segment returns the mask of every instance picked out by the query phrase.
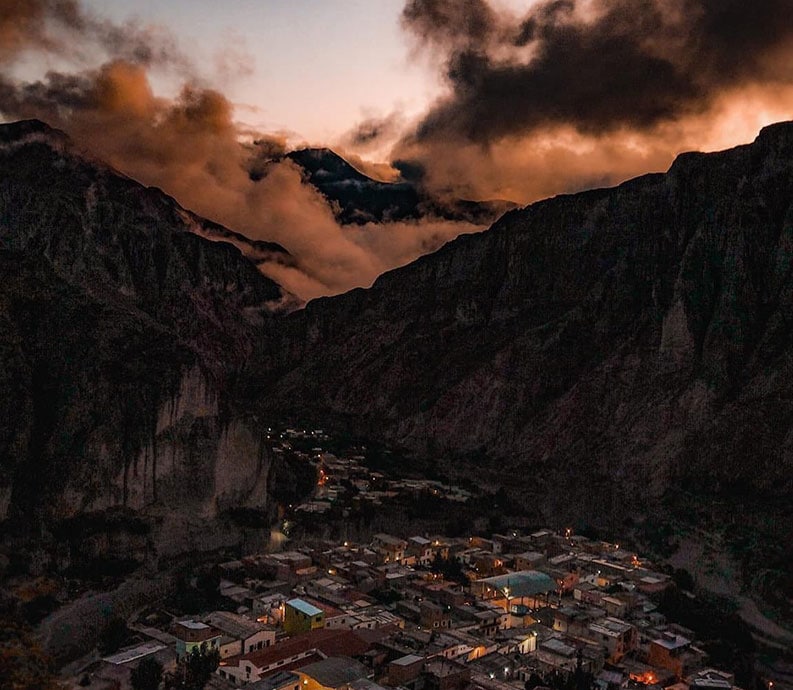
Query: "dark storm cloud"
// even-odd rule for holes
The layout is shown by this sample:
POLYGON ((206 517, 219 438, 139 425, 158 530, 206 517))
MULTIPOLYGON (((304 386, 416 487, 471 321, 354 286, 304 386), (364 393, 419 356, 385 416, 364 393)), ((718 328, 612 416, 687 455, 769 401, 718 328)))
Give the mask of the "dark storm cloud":
POLYGON ((499 28, 499 17, 486 0, 409 0, 403 10, 402 20, 423 42, 441 47, 451 46, 458 48, 474 44, 482 44, 490 41, 499 28))
POLYGON ((625 128, 646 132, 659 124, 703 112, 723 90, 745 84, 791 83, 793 75, 789 60, 793 52, 793 0, 594 0, 590 2, 558 0, 536 4, 522 17, 498 12, 485 0, 409 0, 401 19, 422 45, 443 56, 450 95, 436 104, 417 126, 413 137, 418 141, 450 137, 483 144, 559 124, 572 125, 581 133, 599 134, 625 128))

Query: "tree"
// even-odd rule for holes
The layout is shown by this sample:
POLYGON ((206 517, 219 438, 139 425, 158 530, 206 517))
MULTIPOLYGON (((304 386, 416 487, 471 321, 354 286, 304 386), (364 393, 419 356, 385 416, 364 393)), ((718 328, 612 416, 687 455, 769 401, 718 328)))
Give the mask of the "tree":
POLYGON ((676 585, 681 589, 689 592, 693 592, 695 587, 695 582, 693 577, 689 571, 683 568, 673 570, 672 578, 676 585))
POLYGON ((129 635, 129 631, 124 620, 117 616, 110 619, 105 628, 101 639, 99 643, 99 650, 104 655, 109 655, 115 653, 124 643, 129 635))
POLYGON ((465 585, 469 584, 463 568, 458 558, 453 557, 445 560, 440 553, 436 552, 435 556, 429 568, 433 572, 440 573, 445 580, 454 582, 465 585))
POLYGON ((180 659, 174 672, 166 676, 165 683, 165 690, 203 690, 211 675, 218 667, 220 659, 219 651, 215 649, 208 649, 205 643, 199 648, 193 648, 190 653, 180 659))
POLYGON ((0 613, 0 688, 13 688, 17 690, 65 690, 50 671, 50 662, 35 640, 31 630, 16 617, 6 618, 0 613))
POLYGON ((158 690, 163 677, 163 669, 162 664, 152 657, 147 657, 141 661, 131 674, 131 683, 133 690, 158 690))

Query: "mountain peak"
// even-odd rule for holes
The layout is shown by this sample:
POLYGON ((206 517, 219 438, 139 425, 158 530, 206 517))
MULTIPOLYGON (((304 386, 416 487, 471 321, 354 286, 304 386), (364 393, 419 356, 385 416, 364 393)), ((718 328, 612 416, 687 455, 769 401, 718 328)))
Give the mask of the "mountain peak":
POLYGON ((287 157, 300 166, 314 179, 318 182, 331 183, 352 180, 362 182, 370 180, 342 157, 328 148, 304 148, 287 153, 287 157))

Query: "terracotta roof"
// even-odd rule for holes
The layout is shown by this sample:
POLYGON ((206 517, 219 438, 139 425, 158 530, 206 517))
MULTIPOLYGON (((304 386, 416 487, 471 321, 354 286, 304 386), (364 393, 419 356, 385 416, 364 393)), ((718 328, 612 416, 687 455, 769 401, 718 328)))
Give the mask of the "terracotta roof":
MULTIPOLYGON (((361 631, 341 629, 337 630, 319 629, 307 633, 295 636, 267 648, 228 658, 223 661, 225 666, 238 666, 242 660, 249 661, 257 668, 262 668, 272 665, 280 660, 308 652, 312 650, 317 650, 327 657, 344 655, 351 656, 358 656, 363 654, 371 648, 376 640, 372 640, 372 630, 361 631)), ((288 666, 281 666, 278 670, 285 670, 288 666)))

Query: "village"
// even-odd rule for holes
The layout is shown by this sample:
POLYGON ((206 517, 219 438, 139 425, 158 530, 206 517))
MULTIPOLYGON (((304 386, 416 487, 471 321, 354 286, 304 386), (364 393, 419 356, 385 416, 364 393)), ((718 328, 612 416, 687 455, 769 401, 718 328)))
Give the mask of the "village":
MULTIPOLYGON (((218 662, 207 687, 258 690, 378 690, 386 687, 413 690, 529 690, 536 687, 560 690, 661 690, 728 690, 737 687, 734 669, 717 668, 696 632, 664 614, 670 591, 687 607, 687 583, 622 545, 585 537, 570 529, 511 530, 482 535, 376 533, 364 541, 282 537, 279 550, 213 564, 185 582, 185 589, 211 589, 215 608, 191 605, 152 606, 128 622, 132 642, 75 674, 75 687, 128 688, 135 668, 153 658, 166 672, 191 653, 216 651, 218 662)), ((356 501, 380 501, 404 491, 434 491, 450 502, 465 502, 473 497, 467 490, 432 480, 395 480, 366 468, 363 456, 338 458, 318 447, 313 451, 318 475, 315 495, 292 508, 292 518, 330 511, 344 484, 354 483, 356 501)), ((282 451, 292 451, 290 437, 321 441, 324 433, 287 431, 277 437, 282 451)))
POLYGON ((214 610, 185 618, 154 612, 130 625, 145 640, 107 657, 92 669, 89 687, 126 687, 130 673, 145 658, 154 657, 167 669, 196 647, 220 653, 212 687, 245 687, 254 690, 375 690, 379 687, 507 690, 531 687, 616 689, 621 688, 728 690, 735 687, 734 674, 711 667, 706 652, 697 645, 694 632, 666 619, 657 606, 659 595, 675 584, 671 578, 616 544, 594 542, 567 531, 540 530, 530 534, 514 533, 452 539, 441 535, 402 537, 378 533, 369 544, 327 543, 254 556, 220 564, 219 594, 236 605, 234 611, 214 610))

